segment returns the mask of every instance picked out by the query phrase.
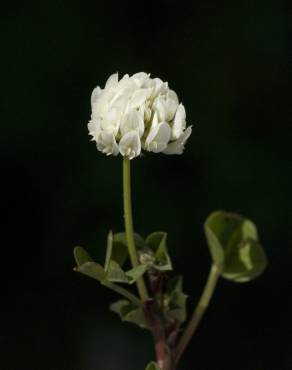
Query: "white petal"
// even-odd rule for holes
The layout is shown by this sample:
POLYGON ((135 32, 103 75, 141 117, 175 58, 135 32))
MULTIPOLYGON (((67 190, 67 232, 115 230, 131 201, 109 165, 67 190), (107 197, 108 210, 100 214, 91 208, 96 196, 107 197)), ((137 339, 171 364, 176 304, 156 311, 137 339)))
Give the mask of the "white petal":
POLYGON ((166 106, 166 120, 168 121, 172 121, 177 110, 178 106, 178 104, 176 100, 171 98, 167 98, 165 106, 166 106))
POLYGON ((158 144, 158 147, 160 147, 159 151, 161 151, 166 147, 170 139, 171 134, 171 130, 169 125, 165 122, 164 122, 160 124, 159 125, 159 129, 157 134, 155 138, 155 140, 158 144), (163 145, 163 149, 162 148, 163 145))
POLYGON ((116 87, 118 92, 119 91, 124 88, 128 86, 128 85, 132 83, 132 81, 130 79, 128 74, 125 74, 122 78, 118 83, 117 87, 116 87))
POLYGON ((118 122, 121 116, 121 109, 117 107, 112 107, 107 113, 104 118, 109 124, 116 124, 117 120, 118 122))
POLYGON ((166 149, 162 151, 164 152, 162 153, 169 154, 182 154, 184 149, 184 146, 192 131, 192 127, 190 125, 183 133, 180 137, 180 138, 173 142, 169 143, 166 149))
POLYGON ((105 86, 105 89, 114 88, 117 86, 118 82, 118 73, 114 73, 116 74, 112 74, 108 79, 105 86))
POLYGON ((92 108, 92 118, 96 118, 101 116, 100 115, 107 111, 108 107, 108 103, 106 98, 104 94, 102 93, 97 100, 93 103, 92 108))
POLYGON ((97 117, 101 116, 106 113, 109 107, 109 102, 112 96, 113 92, 113 90, 112 89, 108 89, 106 90, 102 90, 97 100, 93 103, 92 110, 92 115, 93 117, 97 117))
POLYGON ((138 112, 140 113, 142 118, 144 122, 149 122, 151 118, 151 109, 149 107, 149 101, 148 101, 144 103, 146 104, 139 105, 141 106, 138 108, 138 112))
POLYGON ((144 121, 144 123, 146 122, 148 123, 151 119, 152 110, 150 109, 149 104, 150 103, 148 99, 144 104, 140 106, 139 111, 140 112, 142 117, 144 121))
POLYGON ((154 127, 158 125, 158 119, 157 112, 155 112, 152 120, 152 127, 154 127))
POLYGON ((131 132, 126 133, 121 139, 119 143, 119 150, 121 154, 121 155, 129 157, 129 159, 133 159, 135 157, 139 156, 141 152, 141 144, 138 132, 134 131, 129 131, 131 132))
POLYGON ((124 111, 126 108, 128 100, 126 95, 122 94, 118 94, 111 100, 110 105, 112 107, 118 108, 122 111, 124 111))
POLYGON ((139 133, 139 137, 143 136, 144 130, 144 121, 142 117, 141 113, 135 110, 130 110, 128 113, 124 114, 124 115, 121 121, 120 129, 122 136, 131 131, 136 131, 139 133))
POLYGON ((160 89, 159 93, 164 94, 166 94, 167 93, 169 89, 168 84, 168 82, 163 82, 163 83, 160 89))
POLYGON ((90 135, 94 136, 94 132, 95 122, 94 120, 90 120, 87 125, 88 131, 89 131, 89 135, 90 135))
POLYGON ((162 89, 163 81, 161 80, 162 79, 156 78, 151 81, 151 82, 153 86, 152 98, 154 98, 159 94, 161 87, 162 89))
POLYGON ((91 103, 92 107, 93 105, 101 94, 101 93, 103 90, 98 86, 92 91, 91 98, 91 103))
POLYGON ((171 99, 175 101, 177 104, 178 106, 179 102, 178 97, 176 93, 174 92, 176 91, 170 90, 167 92, 167 99, 171 99))
POLYGON ((149 77, 150 76, 146 73, 144 72, 140 72, 138 73, 137 73, 131 76, 131 78, 136 84, 140 89, 143 85, 144 85, 146 81, 149 77))
POLYGON ((157 113, 158 118, 159 122, 162 122, 166 120, 166 107, 165 100, 161 97, 157 97, 159 98, 156 98, 153 104, 153 107, 157 113))
POLYGON ((151 80, 151 84, 153 88, 153 91, 151 96, 153 99, 159 95, 160 94, 165 94, 168 90, 168 84, 167 82, 163 82, 162 80, 158 78, 155 78, 151 80))
POLYGON ((97 142, 99 139, 101 131, 101 122, 100 120, 96 120, 95 122, 93 134, 93 140, 95 140, 97 142))
POLYGON ((116 135, 119 129, 121 117, 121 111, 118 107, 113 107, 106 113, 101 121, 101 128, 106 132, 109 134, 113 134, 116 135))
POLYGON ((145 141, 145 145, 146 149, 150 151, 150 147, 151 141, 152 143, 155 138, 159 129, 159 125, 158 124, 156 125, 151 127, 151 128, 147 137, 145 141))
POLYGON ((149 97, 151 95, 152 89, 137 89, 133 94, 133 95, 130 102, 130 107, 134 109, 137 108, 139 108, 149 97))
POLYGON ((97 141, 101 130, 100 121, 99 119, 94 119, 96 120, 90 120, 87 126, 89 131, 89 135, 93 136, 92 137, 93 142, 94 140, 97 141))
POLYGON ((100 136, 99 134, 99 139, 97 142, 97 149, 102 152, 108 155, 114 155, 114 156, 118 155, 119 151, 119 148, 116 142, 115 137, 113 134, 109 134, 105 132, 101 132, 100 136))
POLYGON ((166 148, 171 135, 171 130, 169 126, 166 122, 162 122, 156 126, 152 127, 148 136, 145 142, 146 149, 153 152, 157 153, 162 151, 166 148))
POLYGON ((185 109, 183 105, 184 104, 180 104, 177 109, 173 123, 172 128, 172 139, 178 139, 182 134, 186 126, 186 116, 185 109))
POLYGON ((145 113, 145 108, 146 108, 145 104, 144 104, 140 105, 140 106, 138 110, 139 113, 143 119, 144 121, 145 113))
POLYGON ((113 98, 111 99, 110 104, 115 105, 117 100, 118 100, 122 97, 126 99, 126 100, 130 99, 133 94, 135 90, 135 88, 132 83, 128 83, 130 84, 125 84, 125 86, 124 87, 115 89, 114 92, 113 98))

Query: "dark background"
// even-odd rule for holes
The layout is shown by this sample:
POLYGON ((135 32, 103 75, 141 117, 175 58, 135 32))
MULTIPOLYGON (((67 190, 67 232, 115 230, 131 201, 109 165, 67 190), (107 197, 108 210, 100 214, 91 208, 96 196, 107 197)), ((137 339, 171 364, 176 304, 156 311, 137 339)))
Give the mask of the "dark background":
POLYGON ((201 225, 212 210, 221 209, 239 212, 255 221, 270 262, 268 270, 261 278, 249 284, 234 284, 221 280, 209 310, 181 363, 180 369, 263 370, 292 370, 291 290, 292 227, 291 222, 291 84, 288 78, 292 56, 288 32, 292 17, 280 1, 231 1, 214 5, 209 1, 81 1, 8 2, 8 9, 2 11, 1 34, 1 133, 2 181, 1 296, 0 367, 4 370, 141 370, 154 357, 150 335, 129 324, 123 324, 107 307, 117 297, 93 281, 73 272, 72 247, 79 244, 87 248, 96 259, 104 259, 106 234, 110 228, 115 232, 123 230, 121 159, 103 156, 90 141, 86 126, 90 116, 90 93, 97 84, 103 86, 108 76, 117 71, 121 74, 144 71, 168 81, 186 106, 188 123, 193 125, 193 133, 182 156, 147 155, 133 161, 133 199, 136 230, 144 235, 157 230, 168 231, 169 248, 177 271, 184 274, 190 309, 198 298, 208 272, 210 260, 201 225))

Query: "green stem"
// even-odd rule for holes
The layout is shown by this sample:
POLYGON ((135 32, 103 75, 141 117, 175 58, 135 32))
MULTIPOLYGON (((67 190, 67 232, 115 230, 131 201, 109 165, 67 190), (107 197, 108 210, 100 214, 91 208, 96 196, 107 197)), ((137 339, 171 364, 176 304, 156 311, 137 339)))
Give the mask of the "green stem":
POLYGON ((214 263, 211 267, 207 282, 204 289, 197 306, 190 321, 177 346, 176 355, 176 363, 178 362, 196 330, 208 306, 218 281, 220 275, 220 271, 214 263))
MULTIPOLYGON (((131 261, 133 267, 137 267, 139 264, 135 244, 134 238, 133 221, 132 215, 131 192, 131 182, 130 161, 128 157, 124 157, 123 162, 123 182, 124 204, 124 211, 125 225, 127 240, 128 248, 131 261)), ((143 276, 136 281, 140 297, 144 301, 148 299, 148 295, 146 287, 144 281, 143 276)))
POLYGON ((141 302, 139 298, 135 295, 130 292, 124 288, 120 286, 110 282, 103 282, 102 284, 107 287, 128 299, 130 301, 139 307, 140 305, 141 307, 141 302))

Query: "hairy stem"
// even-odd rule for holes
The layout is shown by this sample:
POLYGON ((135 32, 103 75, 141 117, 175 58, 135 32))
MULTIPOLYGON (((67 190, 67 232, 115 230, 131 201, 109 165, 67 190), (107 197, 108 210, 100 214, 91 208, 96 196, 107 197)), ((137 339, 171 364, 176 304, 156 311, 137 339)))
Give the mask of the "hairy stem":
MULTIPOLYGON (((132 215, 131 192, 131 182, 130 161, 128 157, 124 157, 123 162, 123 183, 124 205, 124 211, 125 225, 127 240, 128 248, 131 261, 133 267, 137 267, 139 265, 137 255, 134 238, 133 221, 132 215)), ((136 281, 140 297, 144 301, 148 299, 148 295, 146 287, 144 281, 143 276, 136 281)))
POLYGON ((176 353, 176 363, 178 362, 196 330, 208 306, 218 281, 220 274, 220 270, 214 263, 211 267, 207 282, 201 296, 197 306, 189 323, 178 343, 176 353))

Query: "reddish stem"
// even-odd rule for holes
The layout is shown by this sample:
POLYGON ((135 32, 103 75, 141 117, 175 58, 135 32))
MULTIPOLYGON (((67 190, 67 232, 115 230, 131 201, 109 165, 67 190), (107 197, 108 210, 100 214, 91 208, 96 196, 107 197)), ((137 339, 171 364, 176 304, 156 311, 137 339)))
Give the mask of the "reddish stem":
POLYGON ((157 362, 158 365, 161 370, 175 370, 174 351, 174 346, 170 346, 163 323, 157 302, 153 299, 150 299, 145 302, 144 309, 146 319, 148 324, 151 329, 155 345, 155 349, 157 362))

